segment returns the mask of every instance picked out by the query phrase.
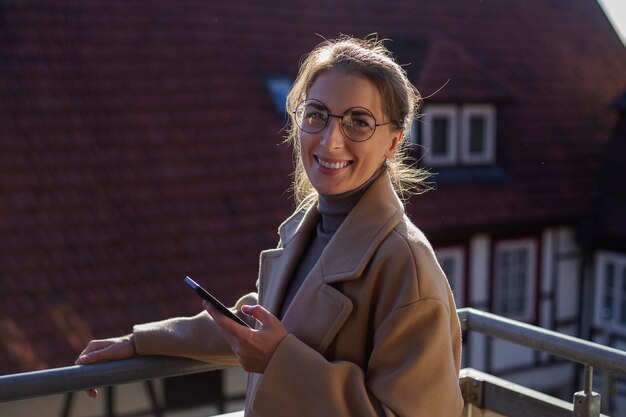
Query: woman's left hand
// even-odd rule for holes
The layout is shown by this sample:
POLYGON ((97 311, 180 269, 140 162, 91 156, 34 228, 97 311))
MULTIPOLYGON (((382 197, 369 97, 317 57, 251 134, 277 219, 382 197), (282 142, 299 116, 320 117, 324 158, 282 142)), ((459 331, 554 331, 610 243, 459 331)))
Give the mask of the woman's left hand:
POLYGON ((261 323, 261 328, 256 330, 243 326, 228 318, 207 302, 203 300, 203 306, 213 318, 218 326, 223 337, 227 341, 243 368, 248 372, 263 373, 280 342, 287 336, 287 332, 280 320, 260 305, 249 306, 245 304, 241 310, 261 323))

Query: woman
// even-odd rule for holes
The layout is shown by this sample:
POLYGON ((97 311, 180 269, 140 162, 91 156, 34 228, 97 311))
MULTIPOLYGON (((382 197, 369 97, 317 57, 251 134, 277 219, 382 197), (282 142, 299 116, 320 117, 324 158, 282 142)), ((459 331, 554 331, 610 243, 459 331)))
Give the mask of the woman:
POLYGON ((292 111, 289 139, 293 143, 296 166, 294 187, 298 208, 279 228, 279 248, 262 252, 257 293, 245 295, 236 303, 235 310, 258 328, 254 331, 231 321, 205 302, 205 311, 191 318, 178 318, 136 326, 131 336, 90 342, 76 363, 84 364, 139 355, 174 355, 221 363, 239 362, 250 373, 245 410, 246 416, 460 416, 463 405, 458 383, 460 363, 461 335, 451 291, 426 238, 406 217, 399 195, 422 185, 424 174, 403 164, 402 145, 420 99, 399 65, 392 60, 381 42, 344 37, 320 44, 303 63, 286 103, 292 111))

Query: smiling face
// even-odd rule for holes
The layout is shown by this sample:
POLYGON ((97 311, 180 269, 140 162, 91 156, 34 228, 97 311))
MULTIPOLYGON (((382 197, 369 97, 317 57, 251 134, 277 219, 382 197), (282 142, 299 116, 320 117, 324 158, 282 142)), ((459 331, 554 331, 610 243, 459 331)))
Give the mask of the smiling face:
MULTIPOLYGON (((330 195, 337 194, 352 190, 366 182, 383 163, 386 158, 391 158, 396 152, 398 143, 402 136, 402 130, 390 124, 377 127, 372 137, 364 142, 355 142, 347 138, 340 127, 341 119, 334 117, 330 117, 328 124, 321 132, 312 134, 300 131, 300 148, 303 165, 309 180, 318 193, 330 195)), ((375 84, 363 77, 334 69, 323 73, 314 81, 307 93, 307 99, 313 99, 322 103, 331 115, 342 115, 351 108, 359 107, 368 109, 374 116, 378 124, 390 122, 383 112, 382 99, 379 91, 375 84)))

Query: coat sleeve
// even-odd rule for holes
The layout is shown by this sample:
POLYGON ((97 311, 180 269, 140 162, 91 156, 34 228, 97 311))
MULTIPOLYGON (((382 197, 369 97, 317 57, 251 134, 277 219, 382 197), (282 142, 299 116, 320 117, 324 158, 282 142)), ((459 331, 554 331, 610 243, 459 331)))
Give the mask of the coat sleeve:
MULTIPOLYGON (((210 362, 215 362, 223 364, 238 364, 229 346, 220 335, 218 327, 207 312, 204 311, 194 316, 173 318, 161 321, 143 324, 134 326, 133 331, 137 355, 162 355, 184 357, 210 362)), ((257 304, 257 293, 251 293, 239 299, 233 308, 235 312, 239 312, 243 304, 257 304)), ((245 320, 250 321, 250 317, 237 313, 245 320)))
POLYGON ((278 417, 291 415, 297 409, 299 417, 324 415, 340 417, 357 416, 403 416, 452 417, 461 415, 463 403, 458 384, 458 370, 454 360, 452 335, 449 308, 439 299, 423 299, 397 309, 376 329, 373 348, 366 371, 353 363, 345 361, 329 362, 319 353, 291 335, 283 340, 269 364, 259 385, 252 407, 258 415, 271 415, 278 417))

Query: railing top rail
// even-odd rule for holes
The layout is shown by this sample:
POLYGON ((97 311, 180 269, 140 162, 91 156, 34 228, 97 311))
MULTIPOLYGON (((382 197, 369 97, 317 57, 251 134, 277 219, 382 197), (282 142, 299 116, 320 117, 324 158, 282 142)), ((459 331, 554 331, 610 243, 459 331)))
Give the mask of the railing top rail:
POLYGON ((0 376, 0 402, 10 401, 74 391, 84 390, 90 388, 115 385, 146 380, 214 370, 225 367, 213 364, 182 358, 155 356, 141 357, 95 364, 64 367, 10 375, 0 376))
POLYGON ((581 364, 603 369, 626 376, 626 352, 543 328, 471 308, 463 308, 458 310, 459 318, 463 329, 477 332, 500 339, 505 340, 540 351, 548 353, 581 364))

